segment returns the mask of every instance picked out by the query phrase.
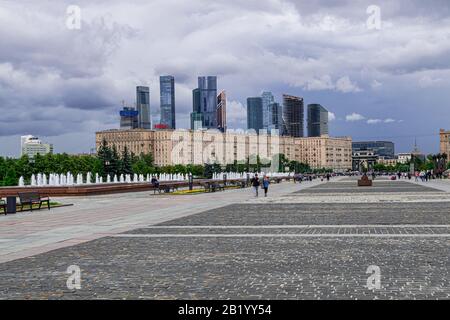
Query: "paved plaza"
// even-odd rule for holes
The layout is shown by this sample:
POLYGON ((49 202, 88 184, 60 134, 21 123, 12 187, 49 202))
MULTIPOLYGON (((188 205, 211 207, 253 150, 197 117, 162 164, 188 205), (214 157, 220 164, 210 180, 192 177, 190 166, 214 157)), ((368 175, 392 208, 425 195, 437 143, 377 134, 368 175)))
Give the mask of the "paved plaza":
POLYGON ((250 189, 189 196, 151 195, 147 193, 102 196, 80 199, 63 199, 74 203, 73 207, 0 218, 0 299, 265 299, 450 299, 450 183, 446 181, 423 183, 377 179, 372 187, 357 187, 354 178, 333 178, 331 182, 284 183, 271 186, 269 197, 255 199, 250 189), (66 271, 73 264, 81 269, 81 289, 68 289, 66 283, 69 275, 66 271), (380 287, 369 289, 367 268, 379 267, 380 287))

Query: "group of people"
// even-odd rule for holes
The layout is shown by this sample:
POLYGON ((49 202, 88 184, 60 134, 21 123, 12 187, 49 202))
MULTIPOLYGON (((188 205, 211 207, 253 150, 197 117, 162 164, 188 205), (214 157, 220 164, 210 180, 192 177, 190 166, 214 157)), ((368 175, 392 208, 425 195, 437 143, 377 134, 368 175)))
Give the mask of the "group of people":
POLYGON ((427 182, 433 178, 433 175, 431 171, 429 170, 427 171, 416 171, 415 174, 415 181, 418 181, 420 178, 422 182, 427 182))
MULTIPOLYGON (((406 179, 410 180, 414 177, 416 182, 420 181, 419 180, 419 179, 423 182, 427 182, 432 179, 437 179, 442 178, 443 174, 436 174, 431 170, 427 170, 429 171, 415 171, 413 174, 409 172, 398 172, 391 177, 395 177, 400 180, 401 179, 406 179)), ((372 171, 372 178, 375 179, 376 177, 376 173, 372 171)))
POLYGON ((251 181, 250 181, 255 193, 255 196, 258 197, 259 195, 259 189, 261 185, 264 190, 264 196, 267 197, 270 180, 268 176, 264 175, 261 181, 257 174, 255 174, 251 181))

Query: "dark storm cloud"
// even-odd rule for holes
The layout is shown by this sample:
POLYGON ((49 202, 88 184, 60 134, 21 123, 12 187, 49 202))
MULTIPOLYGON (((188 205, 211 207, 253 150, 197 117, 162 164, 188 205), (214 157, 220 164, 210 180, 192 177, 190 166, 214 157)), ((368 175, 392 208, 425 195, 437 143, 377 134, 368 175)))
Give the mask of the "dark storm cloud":
MULTIPOLYGON (((304 96, 306 103, 317 102, 325 105, 337 116, 331 127, 333 135, 376 136, 381 132, 395 135, 417 131, 432 132, 445 125, 445 116, 450 116, 445 106, 450 97, 450 17, 450 3, 446 0, 400 0, 396 1, 334 0, 286 1, 281 0, 213 1, 200 0, 182 1, 175 0, 133 1, 108 0, 92 1, 85 0, 65 1, 1 1, 0 7, 0 136, 18 135, 28 133, 50 137, 73 132, 91 137, 96 130, 117 126, 120 101, 133 105, 136 85, 149 85, 153 120, 159 119, 159 74, 173 74, 176 79, 177 126, 187 127, 192 106, 192 89, 197 86, 197 75, 218 75, 219 89, 226 89, 229 102, 228 119, 230 127, 245 127, 245 97, 259 94, 263 90, 272 90, 279 100, 282 92, 304 96), (78 4, 82 10, 82 30, 68 30, 65 25, 67 5, 78 4), (366 25, 368 5, 381 7, 382 30, 369 30, 366 25), (372 124, 345 121, 346 116, 354 113, 364 115, 372 124), (427 101, 433 101, 433 111, 443 116, 430 118, 424 127, 422 120, 430 110, 427 101)), ((70 151, 70 144, 79 151, 80 143, 65 138, 70 151)), ((435 150, 437 142, 429 140, 427 144, 430 152, 435 150)), ((408 145, 405 141, 398 141, 405 151, 408 145)))

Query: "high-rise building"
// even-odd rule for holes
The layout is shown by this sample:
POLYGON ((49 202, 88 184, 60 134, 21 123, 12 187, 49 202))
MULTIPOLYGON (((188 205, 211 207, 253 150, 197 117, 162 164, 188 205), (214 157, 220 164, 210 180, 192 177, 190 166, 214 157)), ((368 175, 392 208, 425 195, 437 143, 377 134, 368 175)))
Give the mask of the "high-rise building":
POLYGON ((134 129, 138 128, 138 111, 133 108, 127 107, 124 106, 122 110, 120 112, 120 128, 123 129, 134 129))
POLYGON ((190 114, 191 130, 198 130, 203 128, 203 114, 198 112, 193 112, 190 114))
POLYGON ((263 104, 262 97, 250 97, 248 98, 247 99, 247 128, 256 130, 257 134, 262 128, 263 130, 263 104))
POLYGON ((200 106, 200 111, 203 115, 203 127, 207 129, 217 129, 218 124, 217 121, 217 76, 202 76, 198 78, 198 83, 200 106))
POLYGON ((308 134, 309 137, 319 137, 323 135, 329 135, 328 122, 328 111, 324 107, 319 104, 309 104, 307 108, 308 116, 307 122, 308 134))
POLYGON ((304 137, 304 105, 303 98, 294 96, 287 95, 283 95, 283 118, 286 132, 284 134, 295 137, 304 137))
POLYGON ((200 89, 197 88, 192 91, 193 101, 193 111, 190 116, 191 122, 191 130, 196 130, 203 127, 203 116, 201 112, 200 93, 200 89), (201 123, 200 124, 197 122, 201 121, 201 123), (195 123, 195 128, 194 126, 195 123))
POLYGON ((200 89, 197 88, 193 90, 193 112, 201 113, 200 93, 200 89))
POLYGON ((136 89, 136 106, 138 113, 138 128, 147 129, 151 129, 150 103, 150 92, 149 87, 143 86, 137 86, 136 89))
POLYGON ((22 136, 21 139, 21 155, 27 155, 31 158, 37 155, 38 154, 43 155, 51 153, 52 155, 53 151, 53 145, 44 143, 37 137, 30 135, 26 135, 28 136, 22 136))
POLYGON ((167 125, 167 127, 171 129, 175 129, 176 125, 175 116, 175 81, 173 76, 168 75, 166 76, 160 76, 160 102, 161 116, 160 123, 167 125))
POLYGON ((263 128, 268 129, 269 129, 272 124, 271 104, 274 103, 274 97, 272 93, 270 92, 263 92, 262 94, 262 98, 263 118, 263 128))
POLYGON ((274 129, 278 130, 279 134, 283 136, 283 130, 284 126, 283 121, 283 113, 282 107, 279 103, 275 102, 274 102, 270 104, 270 114, 271 118, 270 121, 271 125, 268 127, 269 131, 273 129, 274 129))
POLYGON ((227 127, 226 116, 226 93, 225 91, 221 91, 217 97, 217 115, 218 129, 223 132, 225 132, 227 127))

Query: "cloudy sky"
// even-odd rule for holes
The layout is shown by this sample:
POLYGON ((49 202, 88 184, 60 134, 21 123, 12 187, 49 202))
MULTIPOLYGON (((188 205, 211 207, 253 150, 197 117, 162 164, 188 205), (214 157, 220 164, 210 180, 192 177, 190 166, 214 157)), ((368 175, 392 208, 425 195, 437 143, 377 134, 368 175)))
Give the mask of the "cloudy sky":
POLYGON ((20 135, 33 134, 55 144, 55 152, 88 152, 95 144, 95 131, 118 127, 118 114, 122 99, 132 106, 137 85, 150 85, 153 120, 159 119, 159 74, 173 74, 176 79, 177 126, 187 128, 192 107, 192 90, 196 85, 198 75, 218 75, 218 88, 227 90, 229 126, 242 129, 246 123, 245 102, 247 97, 258 95, 264 90, 271 90, 280 102, 283 92, 304 97, 305 104, 320 103, 332 112, 330 125, 331 135, 338 136, 350 135, 355 139, 385 139, 395 141, 398 152, 410 151, 416 136, 420 148, 427 153, 438 152, 440 127, 450 129, 450 2, 446 0, 377 0, 296 0, 187 0, 69 0, 0 0, 0 155, 19 155, 20 135), (81 10, 81 29, 68 28, 73 21, 67 11, 68 5, 77 5, 81 10), (373 5, 379 6, 381 17, 380 29, 373 11, 373 5))

